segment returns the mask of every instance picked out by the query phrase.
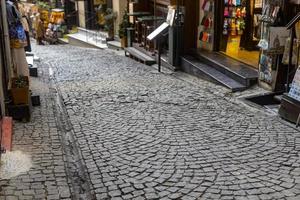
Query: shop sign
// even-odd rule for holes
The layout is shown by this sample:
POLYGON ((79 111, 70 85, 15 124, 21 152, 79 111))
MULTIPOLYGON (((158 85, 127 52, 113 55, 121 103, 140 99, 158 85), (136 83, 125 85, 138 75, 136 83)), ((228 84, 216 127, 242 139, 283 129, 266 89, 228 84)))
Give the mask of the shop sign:
POLYGON ((162 24, 149 35, 148 34, 147 39, 151 41, 155 39, 165 31, 170 25, 167 23, 165 22, 162 24))

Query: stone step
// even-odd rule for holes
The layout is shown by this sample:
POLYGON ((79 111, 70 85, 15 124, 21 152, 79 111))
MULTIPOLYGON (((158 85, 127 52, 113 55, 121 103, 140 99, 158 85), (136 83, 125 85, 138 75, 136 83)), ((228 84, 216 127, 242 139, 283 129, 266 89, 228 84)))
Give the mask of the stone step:
POLYGON ((233 92, 245 90, 246 86, 238 82, 226 75, 212 67, 209 66, 203 63, 197 59, 191 56, 183 56, 181 60, 182 64, 182 68, 185 72, 196 76, 213 82, 224 86, 228 88, 233 92))
POLYGON ((97 35, 98 37, 105 38, 105 39, 108 38, 108 33, 103 31, 97 30, 90 30, 79 27, 76 29, 78 29, 78 33, 82 34, 83 35, 97 35))
POLYGON ((68 36, 68 40, 69 44, 83 47, 96 48, 103 49, 107 48, 107 47, 106 43, 103 43, 103 41, 104 40, 100 39, 102 41, 100 41, 97 39, 89 37, 85 37, 87 36, 80 34, 82 33, 76 33, 74 34, 69 34, 68 36))
POLYGON ((125 56, 128 56, 136 59, 147 65, 152 65, 156 63, 156 62, 153 58, 133 47, 128 47, 124 49, 125 51, 125 56))
POLYGON ((212 67, 245 86, 248 87, 257 83, 258 77, 258 71, 254 69, 250 66, 246 64, 231 58, 227 56, 217 52, 209 52, 204 50, 200 50, 197 54, 197 58, 204 63, 212 67))

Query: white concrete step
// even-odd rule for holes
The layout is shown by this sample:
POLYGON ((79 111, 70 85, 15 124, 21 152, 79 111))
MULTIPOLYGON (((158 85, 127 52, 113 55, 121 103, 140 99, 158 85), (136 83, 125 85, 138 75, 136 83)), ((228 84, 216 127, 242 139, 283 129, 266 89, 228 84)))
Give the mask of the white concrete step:
POLYGON ((85 47, 89 47, 96 48, 104 49, 107 48, 106 39, 107 38, 101 38, 94 35, 86 35, 79 32, 74 34, 69 34, 68 37, 69 44, 85 47))

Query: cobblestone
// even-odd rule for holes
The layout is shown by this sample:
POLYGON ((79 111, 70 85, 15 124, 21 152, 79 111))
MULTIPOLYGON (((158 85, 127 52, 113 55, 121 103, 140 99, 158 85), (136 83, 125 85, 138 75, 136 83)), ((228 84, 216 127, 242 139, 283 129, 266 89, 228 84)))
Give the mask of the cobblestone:
MULTIPOLYGON (((284 124, 275 116, 268 115, 259 110, 252 109, 246 106, 227 90, 221 87, 179 72, 174 73, 166 70, 158 74, 154 68, 140 64, 127 58, 117 55, 110 51, 103 51, 66 46, 40 47, 39 55, 43 62, 49 64, 55 72, 57 84, 61 91, 66 109, 93 185, 97 199, 102 199, 115 197, 122 198, 131 194, 133 199, 169 199, 174 198, 193 199, 263 199, 266 195, 276 199, 287 199, 299 196, 299 183, 299 144, 295 138, 300 138, 299 131, 284 124), (94 179, 92 174, 96 172, 101 176, 94 179), (107 186, 107 193, 98 190, 107 186), (163 191, 171 191, 168 195, 163 191)), ((59 150, 59 141, 55 142, 59 150)), ((55 180, 57 176, 49 176, 55 180)))

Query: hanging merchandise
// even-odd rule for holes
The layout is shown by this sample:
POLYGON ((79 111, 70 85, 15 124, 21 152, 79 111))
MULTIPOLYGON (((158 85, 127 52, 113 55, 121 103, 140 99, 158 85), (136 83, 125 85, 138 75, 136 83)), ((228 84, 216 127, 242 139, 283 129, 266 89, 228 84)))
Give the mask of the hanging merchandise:
POLYGON ((214 7, 215 3, 214 0, 202 0, 200 3, 201 7, 200 8, 200 18, 199 35, 198 42, 199 40, 198 46, 205 49, 212 50, 213 44, 212 45, 213 40, 214 24, 214 7))
POLYGON ((244 30, 245 30, 246 7, 246 3, 239 0, 224 0, 225 7, 224 8, 224 14, 223 12, 224 18, 223 31, 223 35, 229 35, 233 36, 242 35, 244 30))
POLYGON ((270 55, 262 54, 260 58, 260 64, 259 62, 260 71, 259 76, 260 80, 270 84, 273 80, 272 73, 272 66, 274 65, 274 61, 277 59, 274 56, 270 55))
POLYGON ((27 46, 27 40, 25 32, 23 26, 21 22, 21 15, 16 7, 13 2, 7 0, 6 5, 7 11, 7 15, 9 30, 10 43, 12 51, 12 60, 14 71, 14 76, 29 76, 29 73, 28 64, 26 60, 26 56, 24 47, 27 46))
POLYGON ((28 16, 27 14, 25 5, 21 3, 19 3, 18 6, 21 16, 21 22, 25 32, 26 38, 27 39, 25 47, 25 51, 30 52, 31 52, 31 48, 30 35, 30 29, 29 20, 27 16, 28 16))
MULTIPOLYGON (((290 33, 285 26, 283 14, 283 10, 284 0, 265 0, 262 10, 262 15, 259 17, 261 26, 260 40, 257 46, 261 48, 260 62, 259 65, 259 81, 260 85, 266 89, 273 91, 279 91, 284 89, 284 85, 283 80, 284 75, 280 73, 285 66, 281 63, 287 63, 288 57, 288 53, 286 49, 290 49, 286 46, 291 43, 286 39, 289 37, 290 33)), ((293 57, 293 62, 295 59, 293 57)))

